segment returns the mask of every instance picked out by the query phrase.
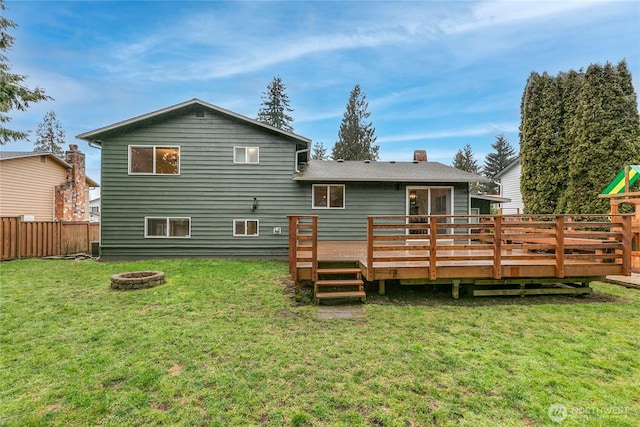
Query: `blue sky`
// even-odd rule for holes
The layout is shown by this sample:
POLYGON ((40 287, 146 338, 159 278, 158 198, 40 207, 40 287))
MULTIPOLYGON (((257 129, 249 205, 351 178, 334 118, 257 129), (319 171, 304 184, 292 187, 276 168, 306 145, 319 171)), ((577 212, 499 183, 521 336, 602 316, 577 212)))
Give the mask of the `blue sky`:
MULTIPOLYGON (((44 2, 7 0, 5 15, 19 26, 10 32, 16 41, 8 56, 14 73, 26 74, 28 87, 41 86, 56 100, 33 105, 27 112, 11 112, 10 128, 34 132, 48 110, 54 110, 67 135, 67 144, 76 142, 87 155, 87 174, 99 182, 99 151, 75 139, 75 135, 194 98, 255 118, 260 107, 261 95, 275 75, 284 81, 293 111, 295 132, 331 148, 335 142, 350 91, 358 83, 367 98, 382 160, 411 161, 415 149, 426 149, 430 160, 450 164, 456 151, 469 143, 481 165, 497 135, 502 133, 517 149, 521 98, 525 82, 532 71, 553 73, 626 59, 637 92, 640 85, 640 1, 489 2, 455 1, 370 2, 274 1, 225 2, 131 1, 54 1, 44 2)), ((2 150, 31 150, 33 142, 4 144, 2 150)))

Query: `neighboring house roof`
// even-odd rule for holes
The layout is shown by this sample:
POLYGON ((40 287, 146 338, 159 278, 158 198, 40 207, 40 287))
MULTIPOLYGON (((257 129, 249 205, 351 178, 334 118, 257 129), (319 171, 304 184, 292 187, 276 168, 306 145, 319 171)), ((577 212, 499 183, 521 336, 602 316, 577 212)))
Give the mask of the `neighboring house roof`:
POLYGON ((493 203, 508 203, 512 201, 510 198, 505 198, 498 195, 481 195, 473 194, 469 196, 474 199, 485 200, 489 201, 493 203))
POLYGON ((513 161, 503 168, 503 169, 493 176, 493 179, 498 179, 514 167, 519 164, 520 160, 520 156, 517 156, 513 161))
POLYGON ((294 180, 300 181, 351 182, 448 182, 454 183, 473 182, 491 182, 488 178, 467 172, 436 162, 391 162, 369 161, 324 161, 312 160, 302 168, 301 172, 294 175, 294 180))
MULTIPOLYGON (((28 152, 6 151, 0 151, 0 161, 7 160, 19 159, 24 158, 42 156, 46 156, 58 163, 62 166, 66 168, 72 168, 72 166, 52 153, 48 152, 28 152)), ((87 176, 85 176, 86 182, 90 187, 97 187, 101 186, 98 183, 87 176)))
POLYGON ((310 139, 283 130, 244 116, 194 98, 194 99, 139 116, 112 124, 104 127, 77 135, 76 138, 100 144, 103 142, 100 139, 106 135, 115 131, 121 131, 125 128, 139 126, 158 118, 162 116, 169 116, 175 113, 191 109, 198 106, 242 121, 297 140, 308 145, 312 142, 310 139))
POLYGON ((33 157, 40 156, 46 156, 66 167, 71 167, 71 165, 67 163, 62 159, 49 152, 29 152, 7 151, 0 151, 0 160, 9 160, 13 159, 33 157))

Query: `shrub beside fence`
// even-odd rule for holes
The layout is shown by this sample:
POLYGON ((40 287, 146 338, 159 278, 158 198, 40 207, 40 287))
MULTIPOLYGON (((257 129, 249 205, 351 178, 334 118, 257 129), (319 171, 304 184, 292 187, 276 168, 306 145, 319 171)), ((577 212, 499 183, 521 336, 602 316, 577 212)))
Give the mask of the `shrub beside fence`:
POLYGON ((78 253, 91 253, 91 241, 99 241, 99 223, 83 222, 41 221, 21 221, 21 217, 2 217, 0 223, 0 260, 9 260, 21 258, 25 258, 68 255, 78 253))

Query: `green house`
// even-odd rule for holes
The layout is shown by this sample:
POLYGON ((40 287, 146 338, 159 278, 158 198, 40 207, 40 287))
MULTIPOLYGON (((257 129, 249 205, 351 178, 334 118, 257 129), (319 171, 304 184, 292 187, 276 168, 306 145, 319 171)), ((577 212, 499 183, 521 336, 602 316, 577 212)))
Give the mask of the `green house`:
POLYGON ((432 215, 470 214, 468 183, 487 179, 435 162, 427 162, 424 151, 407 162, 331 161, 309 161, 311 140, 270 126, 194 98, 193 100, 87 132, 76 136, 101 149, 101 254, 104 259, 163 257, 286 257, 288 248, 287 215, 319 215, 319 238, 326 240, 366 240, 366 215, 432 215))

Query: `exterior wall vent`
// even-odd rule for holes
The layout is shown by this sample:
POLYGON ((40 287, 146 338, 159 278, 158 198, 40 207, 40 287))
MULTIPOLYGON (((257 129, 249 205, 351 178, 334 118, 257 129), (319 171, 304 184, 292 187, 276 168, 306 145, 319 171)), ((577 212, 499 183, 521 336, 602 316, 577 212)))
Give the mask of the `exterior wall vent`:
POLYGON ((195 111, 195 117, 201 118, 205 117, 205 115, 204 108, 200 107, 197 107, 195 111))
POLYGON ((367 164, 371 162, 371 160, 364 160, 364 164, 365 163, 367 164))
POLYGON ((339 163, 344 162, 344 159, 340 158, 336 160, 338 161, 336 162, 341 162, 339 163))

